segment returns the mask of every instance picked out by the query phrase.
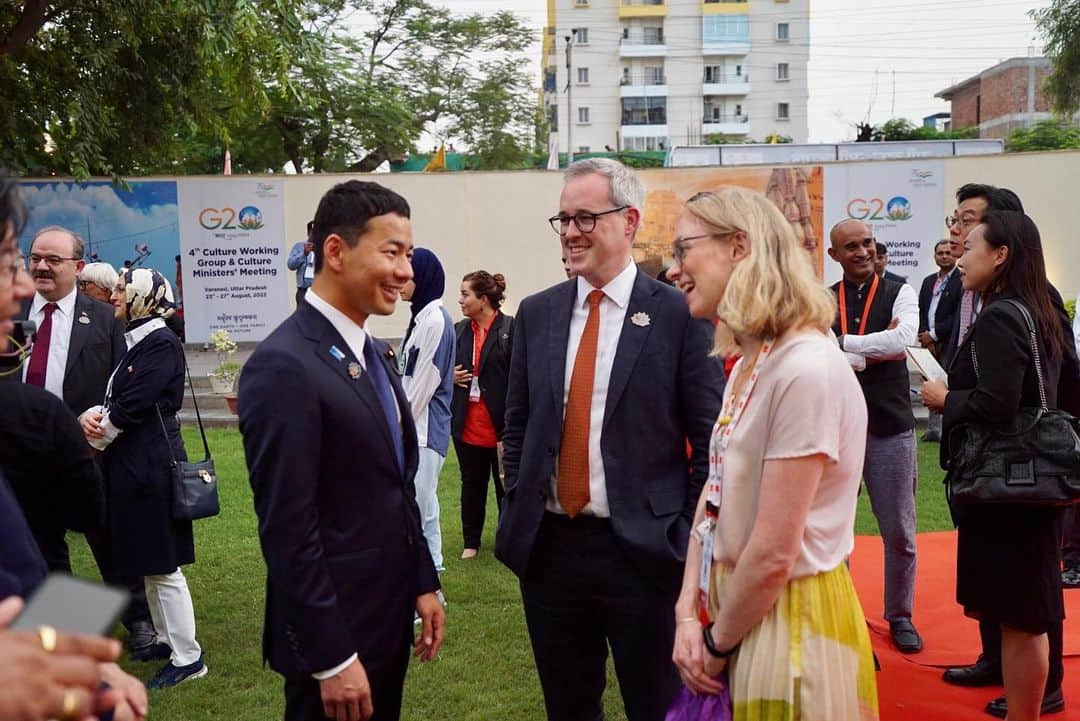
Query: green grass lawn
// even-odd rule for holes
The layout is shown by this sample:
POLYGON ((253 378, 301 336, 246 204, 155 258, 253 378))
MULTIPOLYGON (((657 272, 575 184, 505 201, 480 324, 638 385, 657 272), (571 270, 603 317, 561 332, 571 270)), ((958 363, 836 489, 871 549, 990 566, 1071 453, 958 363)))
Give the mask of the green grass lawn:
MULTIPOLYGON (((222 515, 196 523, 197 563, 184 569, 194 598, 199 636, 211 674, 205 678, 167 691, 151 693, 152 718, 173 721, 268 721, 282 718, 281 678, 261 665, 261 636, 265 571, 258 544, 255 520, 238 431, 212 428, 207 432, 219 474, 222 515)), ((439 493, 442 506, 442 528, 447 571, 441 576, 449 604, 447 637, 439 658, 431 664, 413 663, 406 684, 403 719, 415 721, 532 721, 543 718, 543 703, 530 651, 516 578, 491 556, 495 517, 494 496, 490 497, 488 521, 479 558, 460 562, 461 540, 458 466, 452 453, 443 469, 439 493)), ((920 481, 917 496, 919 531, 952 528, 943 496, 936 444, 919 446, 920 481)), ((96 578, 96 569, 82 536, 71 537, 73 563, 78 574, 96 578)), ((609 720, 625 721, 611 664, 606 701, 609 720)), ((864 492, 859 501, 857 533, 876 534, 877 529, 864 492)), ((147 681, 161 662, 125 665, 130 672, 147 681)), ((184 432, 189 450, 200 444, 189 428, 184 432)))

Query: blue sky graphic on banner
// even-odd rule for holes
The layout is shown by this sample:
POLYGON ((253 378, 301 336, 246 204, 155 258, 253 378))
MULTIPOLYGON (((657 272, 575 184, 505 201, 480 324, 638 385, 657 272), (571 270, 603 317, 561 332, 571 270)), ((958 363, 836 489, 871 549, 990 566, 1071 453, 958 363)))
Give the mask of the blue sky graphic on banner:
POLYGON ((119 269, 127 259, 137 266, 155 268, 171 281, 175 275, 175 256, 180 253, 177 185, 175 181, 137 181, 129 183, 130 190, 124 190, 107 181, 83 183, 63 182, 23 182, 22 186, 30 213, 29 222, 19 243, 28 253, 31 240, 38 229, 51 225, 59 225, 75 231, 87 241, 86 255, 89 263, 92 254, 119 269))

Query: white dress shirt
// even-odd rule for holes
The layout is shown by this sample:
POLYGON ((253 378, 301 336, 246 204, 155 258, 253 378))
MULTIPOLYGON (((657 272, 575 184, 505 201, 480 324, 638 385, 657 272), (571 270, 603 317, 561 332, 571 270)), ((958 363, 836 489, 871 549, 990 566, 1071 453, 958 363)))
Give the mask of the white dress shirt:
MULTIPOLYGON (((616 352, 637 273, 637 266, 631 261, 621 273, 601 289, 605 295, 599 306, 600 316, 596 363, 591 406, 588 448, 590 501, 583 510, 584 514, 602 517, 610 517, 601 445, 601 438, 611 374, 616 352)), ((564 414, 576 357, 589 312, 588 296, 595 288, 579 276, 577 280, 577 296, 571 317, 565 367, 564 414)), ((553 476, 546 509, 558 513, 565 513, 558 501, 557 478, 553 476)))
POLYGON ((916 343, 918 333, 919 317, 918 298, 913 288, 907 284, 903 284, 893 303, 892 318, 899 321, 896 328, 861 335, 849 334, 842 337, 842 348, 849 363, 857 372, 865 369, 867 359, 886 360, 905 358, 906 348, 916 343))
POLYGON ((928 310, 928 333, 935 342, 939 340, 936 334, 936 316, 940 301, 945 287, 957 269, 955 265, 943 277, 939 276, 932 289, 932 298, 928 310))
MULTIPOLYGON (((50 335, 49 353, 47 361, 45 385, 46 390, 63 400, 63 389, 68 353, 73 325, 77 287, 66 296, 55 302, 57 307, 52 316, 52 325, 50 335)), ((35 293, 28 319, 35 322, 39 331, 44 320, 44 306, 50 303, 39 293, 35 293)), ((23 367, 23 381, 29 368, 29 361, 23 367)))

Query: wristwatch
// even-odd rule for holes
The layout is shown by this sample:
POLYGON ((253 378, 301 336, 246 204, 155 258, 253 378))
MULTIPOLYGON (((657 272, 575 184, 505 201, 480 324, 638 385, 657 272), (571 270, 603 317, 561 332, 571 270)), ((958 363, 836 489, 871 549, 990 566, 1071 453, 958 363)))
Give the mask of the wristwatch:
POLYGON ((739 643, 726 650, 718 650, 715 645, 715 642, 711 634, 711 630, 714 624, 711 622, 703 628, 703 638, 705 649, 712 657, 721 659, 730 657, 739 647, 739 643))

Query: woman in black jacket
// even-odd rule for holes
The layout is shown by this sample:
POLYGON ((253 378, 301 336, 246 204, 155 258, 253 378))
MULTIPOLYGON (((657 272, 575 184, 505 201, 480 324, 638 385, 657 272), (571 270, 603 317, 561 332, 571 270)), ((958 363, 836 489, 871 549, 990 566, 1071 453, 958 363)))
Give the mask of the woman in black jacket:
MULTIPOLYGON (((966 423, 1007 425, 1022 409, 1040 406, 1039 382, 1027 327, 1022 312, 1007 300, 1022 302, 1036 323, 1039 353, 1048 408, 1055 408, 1064 348, 1063 330, 1051 303, 1039 230, 1028 216, 1016 211, 989 212, 965 240, 965 253, 959 262, 965 289, 979 292, 983 304, 975 323, 960 343, 950 366, 947 384, 932 381, 923 385, 923 400, 929 409, 943 412, 942 464, 947 467, 952 442, 960 442, 953 430, 966 423)), ((1047 628, 1064 618, 1059 546, 1061 511, 1055 508, 997 504, 953 506, 951 510, 958 529, 957 599, 969 616, 998 623, 1002 631, 1002 668, 1008 717, 1014 721, 1039 718, 1048 671, 1047 628)))
POLYGON ((122 271, 112 296, 117 316, 126 322, 127 352, 109 380, 104 406, 92 408, 80 417, 89 443, 104 452, 107 508, 106 528, 117 572, 144 578, 148 603, 157 636, 156 657, 171 659, 147 685, 150 689, 166 688, 207 674, 200 646, 196 640, 194 610, 188 586, 180 566, 195 562, 192 523, 172 518, 172 459, 187 460, 177 418, 185 390, 185 359, 181 343, 165 323, 175 310, 171 288, 162 274, 147 268, 133 268, 122 271))
POLYGON ((505 298, 506 282, 502 275, 479 270, 465 275, 461 285, 459 303, 465 318, 455 325, 457 342, 454 392, 452 406, 452 435, 461 473, 461 509, 464 544, 462 559, 474 558, 478 553, 485 520, 489 477, 493 479, 500 513, 503 495, 498 448, 502 435, 512 339, 513 317, 502 313, 499 308, 505 298))

